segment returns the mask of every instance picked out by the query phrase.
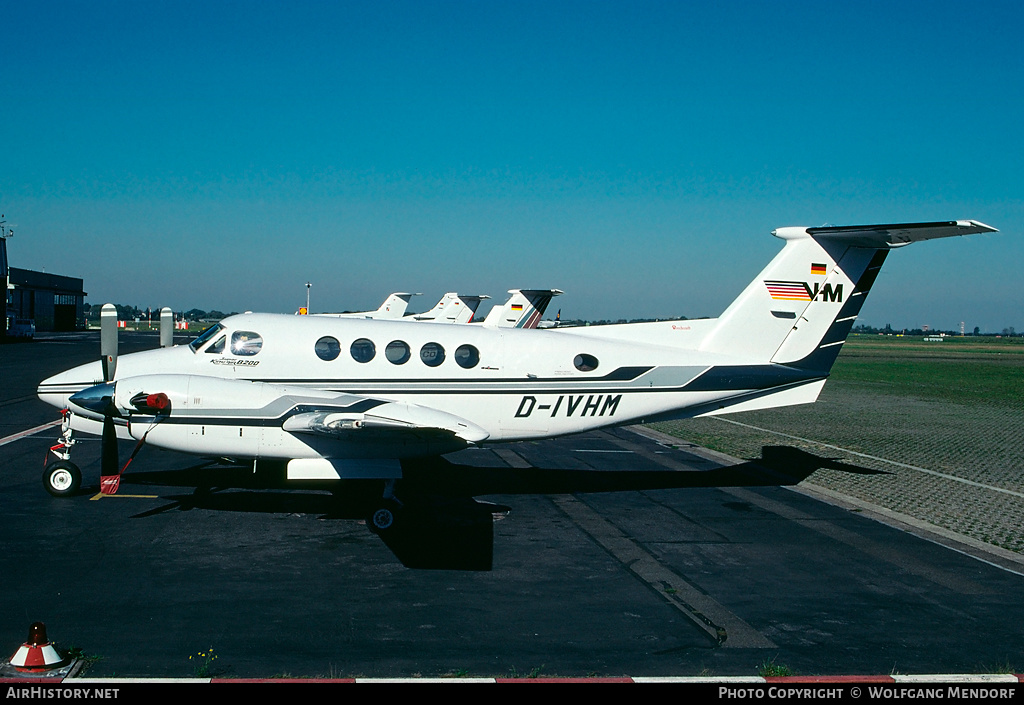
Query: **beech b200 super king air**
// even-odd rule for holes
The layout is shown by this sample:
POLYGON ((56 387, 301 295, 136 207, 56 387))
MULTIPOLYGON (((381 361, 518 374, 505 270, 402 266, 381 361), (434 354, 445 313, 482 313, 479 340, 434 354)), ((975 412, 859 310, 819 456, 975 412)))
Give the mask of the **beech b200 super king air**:
MULTIPOLYGON (((991 227, 969 220, 961 221, 844 227, 783 227, 772 233, 785 242, 781 251, 719 318, 544 330, 402 322, 393 320, 247 313, 228 317, 188 345, 142 352, 81 365, 40 383, 39 398, 64 411, 63 434, 43 477, 48 492, 58 496, 76 493, 82 474, 69 460, 75 431, 103 436, 101 490, 115 492, 119 474, 115 439, 123 438, 203 456, 286 461, 288 479, 384 479, 387 502, 402 459, 445 454, 474 444, 547 438, 615 425, 761 409, 815 401, 889 251, 920 240, 994 231, 991 227)), ((387 528, 392 517, 386 510, 372 520, 379 531, 387 528)))

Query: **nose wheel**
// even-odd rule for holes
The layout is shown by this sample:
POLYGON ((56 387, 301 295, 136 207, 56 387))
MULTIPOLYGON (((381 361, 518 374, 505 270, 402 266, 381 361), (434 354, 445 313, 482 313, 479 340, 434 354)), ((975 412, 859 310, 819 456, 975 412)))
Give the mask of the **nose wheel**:
POLYGON ((65 460, 58 460, 47 465, 44 471, 43 480, 46 489, 53 497, 67 497, 75 494, 81 486, 82 474, 79 468, 72 462, 65 460))

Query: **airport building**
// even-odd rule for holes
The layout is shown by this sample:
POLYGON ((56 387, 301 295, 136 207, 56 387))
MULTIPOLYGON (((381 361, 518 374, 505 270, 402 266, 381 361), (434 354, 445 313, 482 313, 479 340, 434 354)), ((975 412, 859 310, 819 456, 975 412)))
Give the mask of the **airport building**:
POLYGON ((10 267, 8 279, 8 319, 32 319, 38 331, 72 331, 84 323, 84 292, 82 279, 10 267))
POLYGON ((0 299, 5 326, 2 332, 5 338, 10 330, 24 328, 28 321, 33 322, 36 331, 71 331, 85 324, 83 279, 17 268, 8 266, 5 238, 0 240, 0 284, 5 294, 0 299))

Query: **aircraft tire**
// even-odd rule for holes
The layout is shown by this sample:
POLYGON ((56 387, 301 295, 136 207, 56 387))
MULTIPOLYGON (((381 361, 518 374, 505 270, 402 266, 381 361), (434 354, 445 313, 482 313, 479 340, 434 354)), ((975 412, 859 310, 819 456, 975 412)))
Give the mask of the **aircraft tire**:
POLYGON ((367 520, 367 525, 371 531, 379 535, 393 532, 399 520, 399 506, 397 502, 391 501, 386 501, 376 506, 367 520))
POLYGON ((69 461, 60 460, 53 462, 46 466, 43 476, 44 487, 53 497, 67 497, 76 494, 81 486, 82 476, 80 469, 74 464, 69 461))

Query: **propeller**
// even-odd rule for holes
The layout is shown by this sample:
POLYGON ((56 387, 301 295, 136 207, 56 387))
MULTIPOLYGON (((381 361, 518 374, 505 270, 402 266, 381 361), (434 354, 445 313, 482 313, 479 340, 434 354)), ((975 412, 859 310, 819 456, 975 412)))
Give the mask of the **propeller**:
MULTIPOLYGON (((126 418, 115 402, 116 386, 115 377, 118 343, 116 306, 106 303, 101 310, 101 359, 104 382, 83 390, 71 396, 69 401, 102 416, 101 455, 101 472, 100 487, 101 493, 111 495, 117 492, 122 474, 135 457, 145 440, 145 435, 139 440, 128 461, 122 468, 119 463, 117 435, 114 418, 126 418)), ((129 402, 132 408, 126 408, 129 419, 133 408, 142 413, 155 415, 154 423, 170 413, 171 402, 165 393, 140 393, 134 395, 129 402)), ((164 309, 169 315, 171 310, 164 309)))
POLYGON ((69 402, 80 407, 102 415, 101 456, 101 493, 112 494, 116 492, 119 481, 119 465, 116 430, 113 417, 121 416, 114 402, 116 383, 109 381, 80 391, 70 397, 69 402))

